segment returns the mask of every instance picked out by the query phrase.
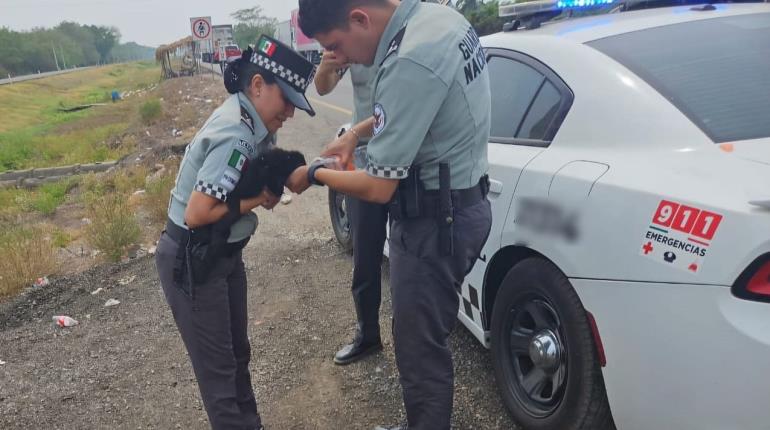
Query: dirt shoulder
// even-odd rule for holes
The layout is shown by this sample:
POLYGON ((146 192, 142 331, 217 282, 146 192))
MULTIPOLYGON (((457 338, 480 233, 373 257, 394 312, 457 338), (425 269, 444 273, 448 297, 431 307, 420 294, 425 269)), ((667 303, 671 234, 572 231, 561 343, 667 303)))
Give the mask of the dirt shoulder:
MULTIPOLYGON (((146 256, 116 265, 100 265, 82 273, 58 279, 45 289, 33 290, 0 305, 0 409, 1 429, 204 429, 209 428, 189 362, 160 288, 152 256, 146 256), (80 325, 67 329, 56 328, 50 318, 59 313, 80 319, 80 325), (120 300, 119 306, 103 306, 108 299, 120 300)), ((402 416, 401 396, 389 330, 391 314, 386 260, 385 264, 381 321, 386 351, 347 367, 334 366, 331 359, 337 348, 349 340, 354 328, 354 313, 350 289, 352 259, 335 244, 328 219, 326 189, 316 187, 271 212, 259 211, 260 227, 244 253, 249 283, 249 327, 252 350, 251 374, 260 409, 268 429, 370 429, 379 424, 390 424, 402 416)), ((488 352, 459 325, 451 340, 456 359, 455 429, 514 429, 496 393, 488 352)), ((330 111, 311 119, 299 114, 280 134, 279 144, 315 156, 344 116, 330 111)))

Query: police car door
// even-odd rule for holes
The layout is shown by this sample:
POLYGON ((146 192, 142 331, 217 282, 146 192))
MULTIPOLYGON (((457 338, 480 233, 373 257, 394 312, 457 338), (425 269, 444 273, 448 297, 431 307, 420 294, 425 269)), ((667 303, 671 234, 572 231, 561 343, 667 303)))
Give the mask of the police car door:
POLYGON ((489 345, 486 334, 491 314, 491 301, 485 305, 484 283, 488 265, 496 258, 504 258, 504 253, 500 252, 504 227, 510 221, 513 196, 522 173, 528 164, 547 148, 572 103, 572 93, 552 71, 529 56, 505 49, 487 49, 487 53, 492 100, 492 116, 488 151, 490 186, 489 199, 491 203, 493 220, 490 234, 479 258, 462 286, 459 318, 482 343, 489 345))

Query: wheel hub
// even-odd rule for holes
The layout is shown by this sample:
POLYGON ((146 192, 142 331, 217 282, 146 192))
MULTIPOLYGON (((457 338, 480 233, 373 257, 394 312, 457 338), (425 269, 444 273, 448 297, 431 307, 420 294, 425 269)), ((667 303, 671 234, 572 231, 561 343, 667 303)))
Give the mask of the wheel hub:
POLYGON ((559 366, 562 352, 562 348, 558 338, 553 331, 546 329, 533 336, 529 346, 529 355, 534 365, 550 373, 555 371, 559 366))

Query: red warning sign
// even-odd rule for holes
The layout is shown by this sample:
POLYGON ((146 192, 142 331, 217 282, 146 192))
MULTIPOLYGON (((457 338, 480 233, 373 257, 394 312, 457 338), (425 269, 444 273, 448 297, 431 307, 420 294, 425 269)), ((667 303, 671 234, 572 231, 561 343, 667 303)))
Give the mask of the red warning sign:
POLYGON ((652 219, 652 223, 665 227, 669 227, 675 230, 707 240, 712 240, 724 216, 719 214, 666 200, 662 200, 659 205, 652 219))
POLYGON ((192 36, 194 40, 206 40, 210 39, 212 34, 211 29, 211 17, 196 17, 190 19, 191 23, 192 36))

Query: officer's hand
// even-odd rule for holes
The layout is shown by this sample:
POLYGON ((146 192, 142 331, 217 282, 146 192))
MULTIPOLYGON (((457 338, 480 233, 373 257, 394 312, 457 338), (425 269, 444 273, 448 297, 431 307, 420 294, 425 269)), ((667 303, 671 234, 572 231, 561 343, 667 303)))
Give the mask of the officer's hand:
POLYGON ((354 150, 358 143, 357 137, 352 133, 346 132, 325 147, 321 154, 322 157, 337 156, 341 166, 348 166, 352 159, 354 150))
POLYGON ((269 191, 266 187, 258 197, 262 199, 261 206, 268 210, 272 209, 279 203, 280 199, 269 191))
POLYGON ((322 66, 329 67, 333 70, 343 69, 349 67, 349 62, 345 59, 331 51, 324 50, 322 57, 321 64, 322 66))
POLYGON ((285 185, 293 192, 297 194, 300 194, 307 189, 310 185, 307 178, 307 172, 308 166, 304 165, 299 167, 292 172, 288 178, 285 185))

